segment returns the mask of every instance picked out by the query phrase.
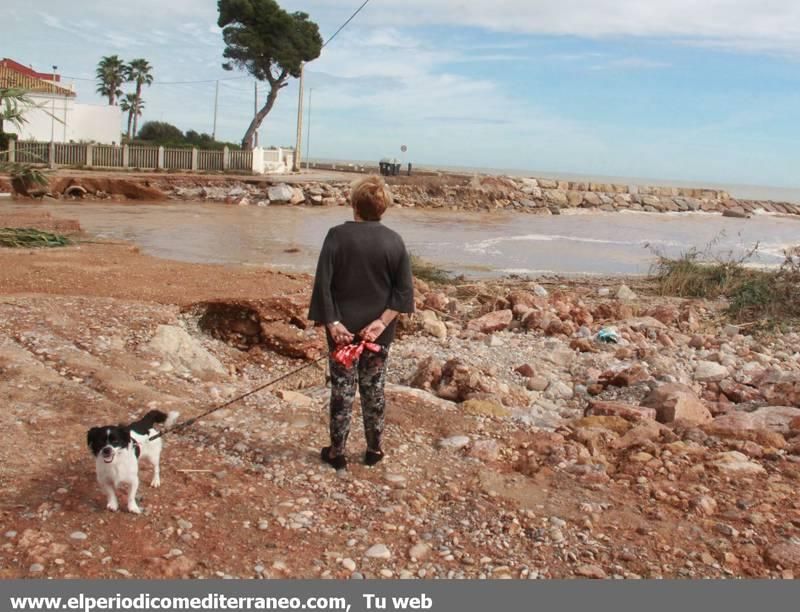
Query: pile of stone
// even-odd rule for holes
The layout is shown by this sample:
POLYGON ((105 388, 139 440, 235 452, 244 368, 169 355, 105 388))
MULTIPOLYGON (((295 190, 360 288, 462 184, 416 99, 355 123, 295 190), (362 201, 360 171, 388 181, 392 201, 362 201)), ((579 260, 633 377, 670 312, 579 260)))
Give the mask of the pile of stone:
MULTIPOLYGON (((559 181, 527 178, 491 177, 486 176, 467 182, 455 182, 451 184, 398 184, 392 186, 397 204, 404 207, 423 208, 446 208, 460 210, 512 210, 534 214, 546 215, 581 209, 614 212, 622 210, 649 212, 719 212, 731 217, 745 218, 758 211, 782 214, 800 214, 800 209, 795 204, 738 200, 734 199, 726 192, 718 190, 636 186, 559 181)), ((256 185, 238 185, 226 192, 224 188, 208 189, 204 188, 182 189, 175 193, 180 197, 213 199, 241 205, 288 205, 339 206, 346 205, 349 186, 345 183, 309 183, 300 185, 276 184, 264 189, 256 185)))

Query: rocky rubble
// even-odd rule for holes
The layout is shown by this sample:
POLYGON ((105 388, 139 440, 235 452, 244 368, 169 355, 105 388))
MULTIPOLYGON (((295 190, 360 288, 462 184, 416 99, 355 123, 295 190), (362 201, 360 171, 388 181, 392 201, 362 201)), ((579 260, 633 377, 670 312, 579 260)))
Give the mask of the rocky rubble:
MULTIPOLYGON (((568 214, 583 211, 614 212, 624 210, 657 213, 711 212, 737 218, 746 218, 756 213, 800 215, 800 207, 793 203, 736 199, 721 190, 591 183, 542 179, 475 175, 471 177, 446 175, 395 178, 391 182, 396 205, 409 208, 429 208, 476 211, 507 210, 539 215, 568 214)), ((271 182, 256 178, 249 180, 208 176, 169 176, 155 174, 133 178, 59 177, 48 186, 48 196, 67 199, 126 199, 156 201, 167 199, 215 201, 244 206, 345 206, 350 184, 344 181, 314 182, 301 180, 289 183, 271 182)))
MULTIPOLYGON (((570 213, 578 210, 662 212, 714 212, 745 218, 758 211, 779 214, 800 214, 800 209, 795 204, 738 200, 724 192, 713 190, 629 186, 484 176, 471 179, 433 179, 416 182, 399 182, 391 186, 397 206, 413 208, 445 208, 455 210, 508 210, 543 215, 570 213)), ((327 206, 346 205, 349 184, 325 183, 276 184, 265 189, 258 185, 241 184, 230 188, 221 187, 167 188, 173 197, 184 199, 207 199, 242 205, 294 205, 327 206)))
POLYGON ((800 569, 800 504, 795 493, 800 471, 800 414, 796 383, 800 368, 796 331, 749 337, 719 323, 719 304, 647 297, 646 287, 588 284, 505 282, 435 287, 416 282, 418 314, 405 318, 390 355, 386 460, 372 469, 358 463, 364 444, 355 418, 349 471, 338 475, 317 460, 327 432, 325 369, 265 341, 270 322, 291 326, 301 348, 319 336, 297 310, 308 291, 254 299, 208 300, 179 306, 138 299, 62 295, 5 293, 0 304, 0 428, 15 437, 0 449, 0 577, 516 578, 794 577, 800 569), (308 367, 274 387, 220 411, 177 436, 166 437, 161 489, 142 488, 142 516, 105 512, 84 441, 87 426, 132 419, 149 408, 178 409, 186 417, 303 366, 308 367), (223 367, 198 367, 210 356, 223 367))

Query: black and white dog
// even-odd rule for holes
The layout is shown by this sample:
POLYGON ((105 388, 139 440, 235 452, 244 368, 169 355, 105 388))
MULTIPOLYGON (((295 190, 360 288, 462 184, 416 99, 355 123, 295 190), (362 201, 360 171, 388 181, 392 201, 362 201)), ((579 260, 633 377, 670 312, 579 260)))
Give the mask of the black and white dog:
POLYGON ((160 456, 162 448, 162 438, 151 440, 152 436, 158 433, 154 426, 157 422, 169 427, 177 421, 178 412, 170 412, 169 415, 157 410, 152 410, 139 420, 129 425, 94 427, 87 432, 87 443, 96 459, 96 471, 98 483, 108 499, 107 510, 117 511, 119 507, 116 491, 121 485, 128 485, 127 510, 138 515, 141 511, 136 502, 136 494, 139 486, 138 469, 139 459, 145 459, 154 467, 154 474, 151 483, 152 487, 160 487, 160 456))

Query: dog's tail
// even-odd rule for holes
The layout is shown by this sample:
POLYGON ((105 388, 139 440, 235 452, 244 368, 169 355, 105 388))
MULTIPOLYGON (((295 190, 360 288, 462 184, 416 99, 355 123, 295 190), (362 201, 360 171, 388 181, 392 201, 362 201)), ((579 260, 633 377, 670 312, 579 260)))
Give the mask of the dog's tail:
POLYGON ((176 411, 172 411, 168 414, 158 410, 151 410, 140 419, 130 425, 130 429, 141 434, 147 434, 153 428, 156 423, 162 423, 169 427, 173 425, 177 420, 179 413, 176 411))

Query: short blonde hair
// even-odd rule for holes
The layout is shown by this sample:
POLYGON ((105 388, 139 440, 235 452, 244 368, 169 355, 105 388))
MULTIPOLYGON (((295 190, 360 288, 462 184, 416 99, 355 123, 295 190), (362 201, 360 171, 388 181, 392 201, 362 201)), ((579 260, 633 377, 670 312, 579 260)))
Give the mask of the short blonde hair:
POLYGON ((363 221, 380 221, 382 216, 392 201, 392 196, 384 180, 376 175, 369 175, 353 183, 351 187, 350 200, 352 206, 363 221))

